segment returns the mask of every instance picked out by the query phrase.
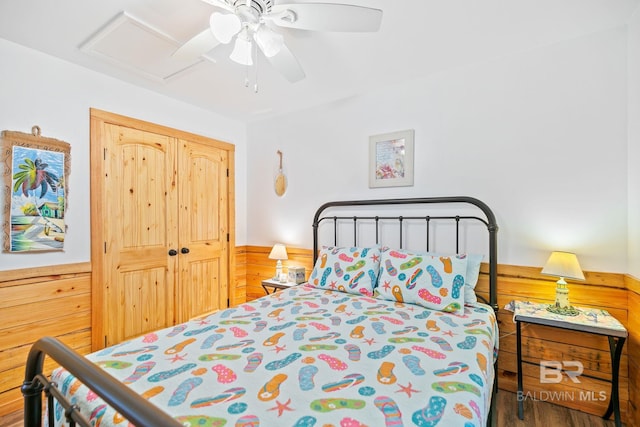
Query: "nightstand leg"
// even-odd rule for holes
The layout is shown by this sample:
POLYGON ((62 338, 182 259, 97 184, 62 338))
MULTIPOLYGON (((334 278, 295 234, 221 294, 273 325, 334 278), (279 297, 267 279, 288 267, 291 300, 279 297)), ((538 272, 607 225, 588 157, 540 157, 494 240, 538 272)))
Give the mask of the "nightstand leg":
POLYGON ((521 322, 516 321, 517 328, 516 332, 517 336, 517 373, 518 391, 517 395, 518 407, 518 416, 520 420, 524 420, 524 403, 523 388, 522 365, 521 338, 521 322))
POLYGON ((618 338, 610 336, 608 337, 612 364, 612 382, 609 405, 602 418, 607 419, 614 413, 615 425, 619 427, 621 426, 621 420, 619 404, 619 371, 620 359, 625 338, 621 337, 618 338))

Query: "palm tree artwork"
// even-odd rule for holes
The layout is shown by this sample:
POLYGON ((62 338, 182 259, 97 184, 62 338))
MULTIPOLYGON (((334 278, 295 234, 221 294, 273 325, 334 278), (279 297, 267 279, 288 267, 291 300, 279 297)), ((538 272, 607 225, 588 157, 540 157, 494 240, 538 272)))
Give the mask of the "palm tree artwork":
POLYGON ((15 252, 53 250, 59 250, 63 248, 65 230, 64 217, 65 200, 64 175, 64 153, 18 146, 14 146, 12 160, 11 236, 10 251, 15 252))

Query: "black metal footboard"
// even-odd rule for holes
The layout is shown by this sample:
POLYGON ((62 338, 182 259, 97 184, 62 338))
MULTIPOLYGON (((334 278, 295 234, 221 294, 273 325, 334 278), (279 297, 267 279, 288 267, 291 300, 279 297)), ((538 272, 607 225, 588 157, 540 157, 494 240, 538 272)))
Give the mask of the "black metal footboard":
POLYGON ((47 397, 48 405, 48 426, 54 426, 54 399, 64 408, 66 420, 72 426, 79 425, 85 427, 92 427, 91 423, 80 413, 78 409, 67 400, 57 388, 43 373, 44 356, 51 357, 80 381, 92 390, 124 417, 136 426, 177 427, 181 424, 127 387, 107 374, 97 366, 75 352, 57 339, 50 337, 43 337, 32 346, 28 356, 25 373, 25 380, 21 388, 24 398, 24 427, 40 427, 42 423, 42 397, 44 393, 47 397))

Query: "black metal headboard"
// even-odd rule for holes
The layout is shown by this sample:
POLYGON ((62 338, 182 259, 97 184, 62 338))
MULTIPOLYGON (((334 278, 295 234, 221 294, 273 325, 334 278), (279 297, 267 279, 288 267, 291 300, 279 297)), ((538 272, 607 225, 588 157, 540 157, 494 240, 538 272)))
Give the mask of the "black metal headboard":
POLYGON ((338 245, 338 225, 340 221, 353 221, 353 245, 358 246, 358 221, 372 221, 375 229, 375 243, 380 245, 380 222, 385 221, 397 221, 400 248, 402 248, 405 225, 408 220, 423 220, 426 227, 426 249, 429 250, 431 225, 433 221, 453 221, 455 226, 455 251, 459 254, 460 236, 460 223, 466 221, 480 222, 485 225, 488 233, 489 295, 489 303, 497 312, 497 234, 498 228, 495 217, 491 209, 483 202, 472 197, 463 196, 447 197, 411 198, 347 201, 336 201, 325 203, 316 211, 313 222, 313 263, 317 261, 319 246, 319 225, 324 221, 333 221, 333 245, 338 245), (380 215, 340 215, 322 216, 323 212, 330 208, 352 208, 372 206, 384 206, 391 207, 399 205, 460 205, 467 208, 472 206, 478 209, 484 214, 484 218, 473 215, 416 215, 412 213, 408 215, 398 215, 396 208, 391 215, 384 214, 380 215))

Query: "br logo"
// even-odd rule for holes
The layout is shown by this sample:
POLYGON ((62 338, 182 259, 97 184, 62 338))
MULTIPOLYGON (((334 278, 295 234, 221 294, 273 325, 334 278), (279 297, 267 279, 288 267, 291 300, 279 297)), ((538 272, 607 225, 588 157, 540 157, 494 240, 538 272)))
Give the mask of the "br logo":
POLYGON ((579 361, 540 361, 540 383, 558 383, 562 382, 562 377, 563 371, 567 375, 569 379, 575 383, 580 383, 578 377, 582 374, 584 369, 583 364, 579 361), (574 369, 566 369, 568 368, 576 368, 574 369))

